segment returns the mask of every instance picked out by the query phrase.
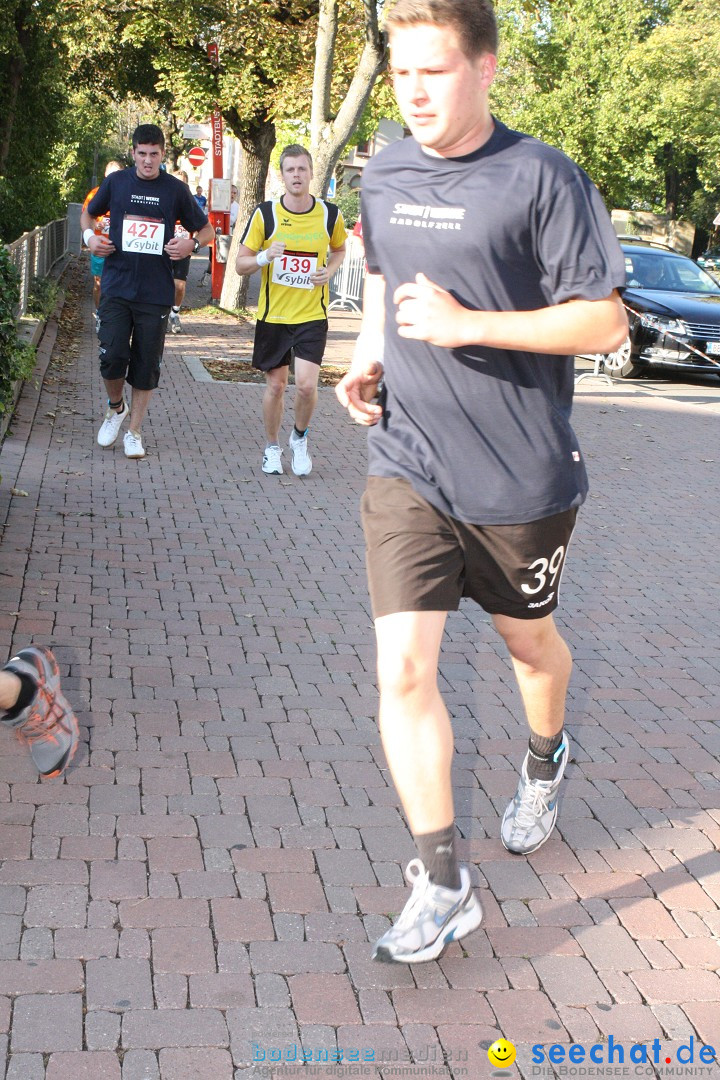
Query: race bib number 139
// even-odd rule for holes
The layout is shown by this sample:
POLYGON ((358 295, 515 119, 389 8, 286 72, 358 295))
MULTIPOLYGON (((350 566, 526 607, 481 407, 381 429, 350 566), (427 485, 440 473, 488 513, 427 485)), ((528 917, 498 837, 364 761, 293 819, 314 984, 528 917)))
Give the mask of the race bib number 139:
POLYGON ((317 271, 318 254, 305 252, 285 250, 282 255, 275 258, 272 263, 272 281, 277 284, 294 288, 311 289, 315 287, 309 276, 317 271))
POLYGON ((162 255, 163 251, 165 228, 163 220, 149 218, 137 215, 126 214, 123 219, 122 234, 122 248, 123 252, 157 255, 162 255))

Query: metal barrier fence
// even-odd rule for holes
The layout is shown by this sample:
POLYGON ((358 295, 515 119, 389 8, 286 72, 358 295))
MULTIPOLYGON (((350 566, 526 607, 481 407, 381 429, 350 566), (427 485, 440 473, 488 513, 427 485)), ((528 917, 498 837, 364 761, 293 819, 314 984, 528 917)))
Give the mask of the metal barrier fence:
POLYGON ((20 274, 20 300, 17 317, 22 317, 27 311, 29 292, 33 279, 47 277, 54 265, 69 251, 68 238, 68 219, 65 217, 35 228, 7 246, 10 257, 20 274))
POLYGON ((331 288, 331 301, 329 305, 329 310, 349 310, 360 312, 362 308, 363 285, 366 271, 364 249, 361 242, 354 244, 348 240, 349 248, 348 253, 332 281, 331 288))

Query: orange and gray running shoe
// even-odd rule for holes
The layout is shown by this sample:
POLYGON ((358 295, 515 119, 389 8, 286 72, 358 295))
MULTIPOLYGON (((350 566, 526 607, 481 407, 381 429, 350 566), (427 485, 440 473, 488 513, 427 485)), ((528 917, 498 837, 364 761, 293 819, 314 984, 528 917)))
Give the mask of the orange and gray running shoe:
POLYGON ((36 684, 37 690, 30 704, 15 717, 5 717, 4 724, 14 729, 19 739, 28 744, 32 760, 43 777, 55 777, 61 775, 70 763, 76 750, 79 736, 77 720, 69 704, 61 692, 58 665, 51 650, 42 646, 30 646, 20 652, 5 665, 4 670, 30 678, 36 684))

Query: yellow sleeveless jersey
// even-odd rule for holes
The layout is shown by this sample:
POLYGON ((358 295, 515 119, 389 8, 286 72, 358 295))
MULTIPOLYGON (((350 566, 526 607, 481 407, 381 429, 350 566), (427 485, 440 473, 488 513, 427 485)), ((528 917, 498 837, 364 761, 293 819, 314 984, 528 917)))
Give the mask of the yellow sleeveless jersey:
POLYGON ((328 286, 314 286, 309 279, 315 271, 327 265, 329 250, 341 247, 347 235, 342 215, 338 207, 321 199, 314 199, 311 209, 301 214, 287 211, 281 200, 270 200, 260 204, 252 214, 241 240, 243 244, 255 251, 267 248, 276 240, 286 244, 284 254, 263 267, 258 308, 258 321, 282 324, 298 324, 327 318, 328 286))

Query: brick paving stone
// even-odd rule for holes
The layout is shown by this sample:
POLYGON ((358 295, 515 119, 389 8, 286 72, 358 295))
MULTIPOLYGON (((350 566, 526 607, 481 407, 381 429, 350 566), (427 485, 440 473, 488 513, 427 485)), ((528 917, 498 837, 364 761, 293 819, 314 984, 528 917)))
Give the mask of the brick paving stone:
POLYGON ((538 974, 541 984, 553 1003, 576 1006, 586 1006, 590 1004, 609 1002, 609 997, 592 967, 585 958, 577 956, 548 956, 535 958, 532 963, 538 974))
POLYGON ((111 958, 116 956, 118 949, 118 932, 111 929, 65 929, 57 929, 54 936, 54 954, 57 959, 69 959, 90 960, 102 957, 111 958))
POLYGON ((152 958, 154 971, 163 973, 200 974, 212 973, 216 971, 215 952, 212 934, 209 927, 188 927, 180 934, 174 927, 156 928, 152 934, 152 958))
POLYGON ((119 815, 117 821, 116 835, 120 838, 126 836, 136 836, 148 839, 155 837, 171 836, 169 837, 197 836, 198 830, 195 819, 188 815, 148 814, 138 815, 119 815))
POLYGON ((98 959, 89 961, 86 966, 87 976, 86 998, 88 1009, 103 1009, 113 1011, 124 1011, 128 1009, 152 1009, 153 999, 150 966, 146 959, 98 959))
POLYGON ((177 874, 177 879, 182 897, 195 897, 207 899, 214 899, 222 897, 236 897, 238 892, 237 886, 233 875, 226 871, 219 871, 189 870, 177 874))
POLYGON ((210 1007, 222 1009, 256 1006, 254 982, 247 974, 218 972, 216 973, 191 975, 189 981, 190 1007, 210 1007))
POLYGON ((233 861, 237 869, 262 873, 312 873, 315 868, 313 856, 310 851, 300 849, 249 847, 240 849, 233 849, 231 853, 233 861))
POLYGON ((208 1080, 211 1076, 213 1080, 233 1080, 233 1065, 230 1053, 225 1050, 201 1049, 161 1049, 159 1059, 162 1080, 208 1080))
POLYGON ((477 989, 483 991, 490 989, 505 989, 508 984, 503 968, 497 960, 486 958, 446 957, 437 962, 450 987, 454 989, 477 989))
POLYGON ((714 972, 697 969, 685 970, 655 971, 651 970, 630 972, 630 976, 646 1000, 650 1004, 671 1004, 679 1001, 684 1003, 697 1002, 717 1002, 720 998, 720 979, 714 972))
POLYGON ((565 929, 551 926, 545 927, 522 927, 514 926, 487 930, 488 937, 495 953, 499 957, 517 956, 524 957, 532 957, 549 955, 580 955, 582 950, 573 936, 565 929))
POLYGON ((626 972, 647 967, 647 960, 635 944, 630 935, 622 926, 602 925, 603 926, 578 927, 573 930, 573 935, 581 947, 584 954, 596 970, 608 968, 626 972))
POLYGON ((207 902, 199 899, 178 899, 148 898, 136 901, 124 901, 119 904, 119 914, 120 922, 123 927, 150 929, 160 927, 182 927, 207 926, 209 921, 209 911, 207 902))
POLYGON ((362 1022, 350 981, 346 975, 312 974, 292 975, 288 981, 294 1011, 299 1024, 311 1024, 322 1023, 336 1026, 362 1022))
POLYGON ((717 1021, 718 1011, 717 1001, 711 1002, 703 1002, 694 1001, 683 1004, 682 1008, 697 1033, 699 1039, 705 1044, 717 1047, 718 1039, 717 1021))
POLYGON ((665 942, 667 948, 680 962, 683 968, 693 968, 697 967, 715 971, 720 970, 720 943, 715 939, 710 939, 704 937, 696 939, 688 939, 670 940, 665 942))
POLYGON ((354 987, 363 990, 380 990, 387 991, 400 987, 415 987, 414 978, 408 965, 378 963, 371 959, 371 946, 367 943, 349 943, 344 946, 343 951, 354 987))
POLYGON ((226 1016, 230 1037, 230 1047, 234 1064, 248 1066, 255 1062, 267 1063, 271 1061, 271 1050, 275 1049, 284 1053, 290 1048, 295 1048, 296 1056, 300 1048, 300 1039, 296 1020, 291 1009, 267 1007, 260 1009, 228 1009, 226 1016))
POLYGON ((49 1059, 46 1073, 45 1080, 121 1080, 121 1066, 116 1054, 105 1052, 83 1052, 52 1053, 49 1059))
POLYGON ((148 839, 147 843, 148 863, 151 872, 163 872, 178 873, 182 871, 203 870, 204 865, 200 843, 196 838, 186 837, 165 837, 148 839))
POLYGON ((93 899, 106 899, 116 902, 123 900, 147 897, 147 873, 143 864, 133 862, 100 860, 91 862, 90 885, 90 892, 93 899))
POLYGON ((212 919, 215 935, 219 941, 232 942, 244 942, 273 941, 275 937, 272 921, 267 903, 261 900, 220 898, 211 900, 212 919))
POLYGON ((0 961, 0 994, 18 995, 49 994, 67 994, 84 989, 84 974, 82 965, 76 960, 58 960, 37 961, 32 965, 22 961, 0 961))
POLYGON ((484 875, 493 894, 497 900, 510 899, 527 900, 537 898, 544 898, 547 894, 538 876, 527 861, 509 856, 501 862, 487 862, 483 864, 482 869, 484 875))
POLYGON ((627 873, 608 873, 568 874, 566 880, 581 899, 630 896, 637 897, 650 895, 651 890, 646 880, 638 875, 627 873))
POLYGON ((507 990, 509 991, 490 991, 487 996, 488 1003, 493 1013, 500 1032, 511 1034, 514 1044, 557 1041, 567 1041, 567 1035, 560 1023, 558 1016, 548 995, 539 991, 507 990))
POLYGON ((99 1010, 94 1012, 87 1012, 85 1016, 85 1045, 88 1050, 97 1051, 111 1050, 115 1051, 119 1048, 121 1019, 120 1014, 99 1010))
POLYGON ((11 1041, 12 1052, 30 1052, 49 1053, 65 1050, 81 1050, 83 1042, 83 1005, 82 996, 78 994, 66 994, 50 995, 34 994, 18 997, 15 1003, 11 1041))
POLYGON ((589 1011, 601 1032, 608 1037, 612 1035, 616 1042, 628 1043, 663 1038, 663 1031, 651 1009, 644 1005, 636 1004, 614 1004, 603 1010, 590 1006, 589 1011))
POLYGON ((669 910, 681 909, 700 912, 716 910, 716 903, 691 876, 682 868, 674 868, 665 871, 658 875, 654 886, 658 897, 669 910))
POLYGON ((628 898, 620 897, 610 899, 610 905, 616 912, 621 923, 633 938, 654 938, 665 941, 669 938, 683 938, 682 931, 662 903, 658 900, 646 898, 628 898))
POLYGON ((426 1023, 436 1025, 444 1023, 452 1023, 493 1024, 493 1015, 485 995, 476 990, 409 989, 399 988, 392 992, 392 1001, 401 1025, 408 1023, 426 1023))
POLYGON ((123 1057, 122 1070, 122 1080, 160 1080, 159 1066, 156 1055, 152 1052, 144 1050, 132 1050, 125 1052, 123 1057))
POLYGON ((313 912, 327 912, 328 906, 321 880, 315 874, 275 874, 269 873, 265 876, 271 905, 274 912, 292 912, 306 914, 313 912))
POLYGON ((24 921, 27 926, 45 927, 53 929, 61 927, 85 927, 88 898, 88 889, 81 886, 42 885, 29 889, 24 921))
POLYGON ((17 1053, 12 1055, 8 1064, 6 1080, 45 1080, 46 1070, 42 1054, 27 1054, 17 1053))
POLYGON ((122 1046, 126 1049, 149 1049, 207 1047, 226 1047, 228 1043, 228 1031, 222 1013, 212 1009, 158 1009, 126 1012, 123 1017, 122 1028, 122 1046))
POLYGON ((341 951, 333 944, 286 941, 253 941, 250 945, 250 960, 254 972, 270 972, 287 975, 306 973, 324 973, 332 974, 342 972, 345 966, 341 951))
POLYGON ((374 885, 376 881, 368 856, 362 851, 319 850, 315 853, 320 875, 325 885, 346 886, 365 886, 374 885))

